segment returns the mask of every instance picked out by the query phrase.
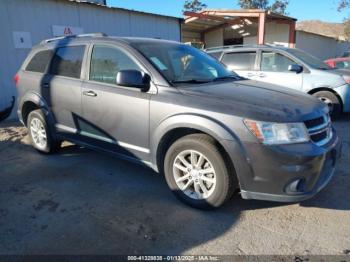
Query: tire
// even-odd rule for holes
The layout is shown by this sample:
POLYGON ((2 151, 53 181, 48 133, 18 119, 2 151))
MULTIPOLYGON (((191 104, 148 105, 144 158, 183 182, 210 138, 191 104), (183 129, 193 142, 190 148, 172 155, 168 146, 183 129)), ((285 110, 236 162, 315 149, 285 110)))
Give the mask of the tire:
POLYGON ((321 91, 313 94, 313 96, 317 97, 317 98, 326 103, 329 107, 330 111, 330 115, 332 119, 336 119, 337 118, 341 115, 342 111, 342 107, 341 103, 339 99, 336 95, 331 92, 327 91, 321 91))
POLYGON ((28 132, 31 139, 32 144, 34 148, 40 152, 48 154, 56 152, 59 149, 61 142, 55 139, 49 127, 44 113, 40 108, 29 113, 27 123, 28 132), (39 132, 35 130, 39 130, 40 135, 37 133, 39 132))
POLYGON ((225 163, 223 155, 215 144, 215 141, 209 136, 202 134, 192 134, 179 139, 171 145, 166 154, 164 164, 164 171, 167 183, 169 187, 178 199, 186 204, 199 209, 211 209, 220 207, 231 197, 234 192, 237 185, 235 172, 225 163), (181 156, 189 164, 192 164, 192 169, 189 173, 188 165, 186 169, 183 161, 182 163, 181 156), (201 167, 193 168, 193 163, 198 163, 201 158, 201 167), (210 170, 210 166, 215 172, 203 174, 210 170), (179 181, 180 176, 182 178, 188 176, 184 181, 179 181), (183 190, 188 183, 191 184, 186 190, 183 190), (194 154, 193 162, 191 162, 191 155, 194 154), (195 187, 198 189, 200 194, 196 193, 195 187), (203 185, 207 191, 204 194, 203 185), (180 164, 181 170, 179 169, 180 164), (215 183, 210 182, 215 181, 215 183))

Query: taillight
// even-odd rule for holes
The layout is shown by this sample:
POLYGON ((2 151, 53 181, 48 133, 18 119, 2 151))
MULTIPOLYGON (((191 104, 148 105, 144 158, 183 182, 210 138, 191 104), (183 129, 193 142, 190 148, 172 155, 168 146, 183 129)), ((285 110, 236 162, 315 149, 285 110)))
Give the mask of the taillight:
POLYGON ((19 83, 19 76, 17 73, 14 77, 14 81, 16 86, 17 87, 19 83))
POLYGON ((346 83, 350 84, 350 75, 343 75, 343 77, 346 82, 346 83))

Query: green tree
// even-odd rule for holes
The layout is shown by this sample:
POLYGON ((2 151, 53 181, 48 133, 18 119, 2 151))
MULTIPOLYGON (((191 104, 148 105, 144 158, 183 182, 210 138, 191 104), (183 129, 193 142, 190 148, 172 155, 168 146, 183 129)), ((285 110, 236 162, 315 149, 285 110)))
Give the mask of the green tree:
POLYGON ((270 6, 269 0, 239 0, 239 4, 241 8, 246 9, 259 9, 270 10, 273 12, 281 14, 287 14, 286 11, 287 8, 289 3, 289 0, 275 0, 275 2, 271 5, 270 6))
MULTIPOLYGON (((339 0, 338 5, 338 11, 340 12, 346 10, 344 9, 349 9, 350 5, 350 0, 339 0)), ((350 20, 348 17, 344 22, 345 27, 344 29, 344 33, 346 37, 350 38, 350 20)))
POLYGON ((207 5, 198 0, 186 0, 184 4, 183 11, 183 12, 186 11, 198 12, 207 7, 207 5))
POLYGON ((342 10, 346 9, 350 7, 350 0, 339 0, 338 5, 338 11, 344 11, 342 10))

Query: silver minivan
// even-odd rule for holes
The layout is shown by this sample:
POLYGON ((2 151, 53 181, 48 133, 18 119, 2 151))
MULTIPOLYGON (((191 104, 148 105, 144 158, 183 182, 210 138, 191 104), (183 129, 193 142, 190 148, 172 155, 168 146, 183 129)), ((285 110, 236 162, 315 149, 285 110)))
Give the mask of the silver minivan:
POLYGON ((315 96, 327 103, 331 111, 332 117, 337 117, 343 112, 350 112, 350 71, 335 69, 330 67, 322 61, 317 58, 298 49, 265 45, 258 45, 254 46, 230 46, 210 48, 205 51, 220 60, 229 68, 242 76, 250 79, 278 85, 299 90, 315 96))

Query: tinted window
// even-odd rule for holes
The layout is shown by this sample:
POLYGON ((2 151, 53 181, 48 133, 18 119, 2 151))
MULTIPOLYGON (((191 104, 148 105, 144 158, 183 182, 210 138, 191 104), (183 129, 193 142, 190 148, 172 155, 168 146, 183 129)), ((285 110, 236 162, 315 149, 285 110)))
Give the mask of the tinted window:
POLYGON ((327 70, 331 70, 332 68, 328 65, 319 59, 305 52, 298 49, 292 48, 287 50, 289 51, 288 52, 293 55, 300 60, 307 64, 307 65, 316 69, 327 70))
POLYGON ((294 61, 281 54, 272 52, 262 52, 261 63, 261 71, 283 72, 288 72, 288 69, 289 65, 296 64, 294 61))
POLYGON ((102 82, 116 84, 116 76, 119 71, 124 70, 137 70, 141 71, 138 65, 127 55, 122 51, 116 48, 104 46, 95 46, 92 53, 90 71, 90 75, 89 79, 92 80, 102 82))
POLYGON ((50 74, 76 78, 80 78, 81 68, 84 54, 85 46, 72 46, 70 47, 66 47, 58 48, 53 58, 50 70, 50 74))
POLYGON ((339 61, 341 62, 336 62, 335 67, 340 68, 344 68, 349 69, 350 67, 350 61, 339 61))
POLYGON ((148 42, 132 43, 133 46, 142 53, 167 80, 173 84, 185 84, 189 82, 197 84, 200 83, 212 81, 217 78, 226 77, 237 77, 236 75, 229 71, 218 61, 204 52, 193 47, 184 44, 150 41, 148 42))
POLYGON ((209 54, 209 55, 217 59, 220 59, 222 52, 212 52, 207 54, 209 54))
POLYGON ((46 70, 49 64, 53 54, 52 50, 44 50, 46 51, 41 51, 34 55, 34 56, 31 60, 27 66, 25 70, 28 71, 44 73, 46 70))
POLYGON ((255 60, 256 56, 256 52, 242 52, 240 53, 229 53, 224 55, 222 62, 231 70, 254 70, 255 60))

